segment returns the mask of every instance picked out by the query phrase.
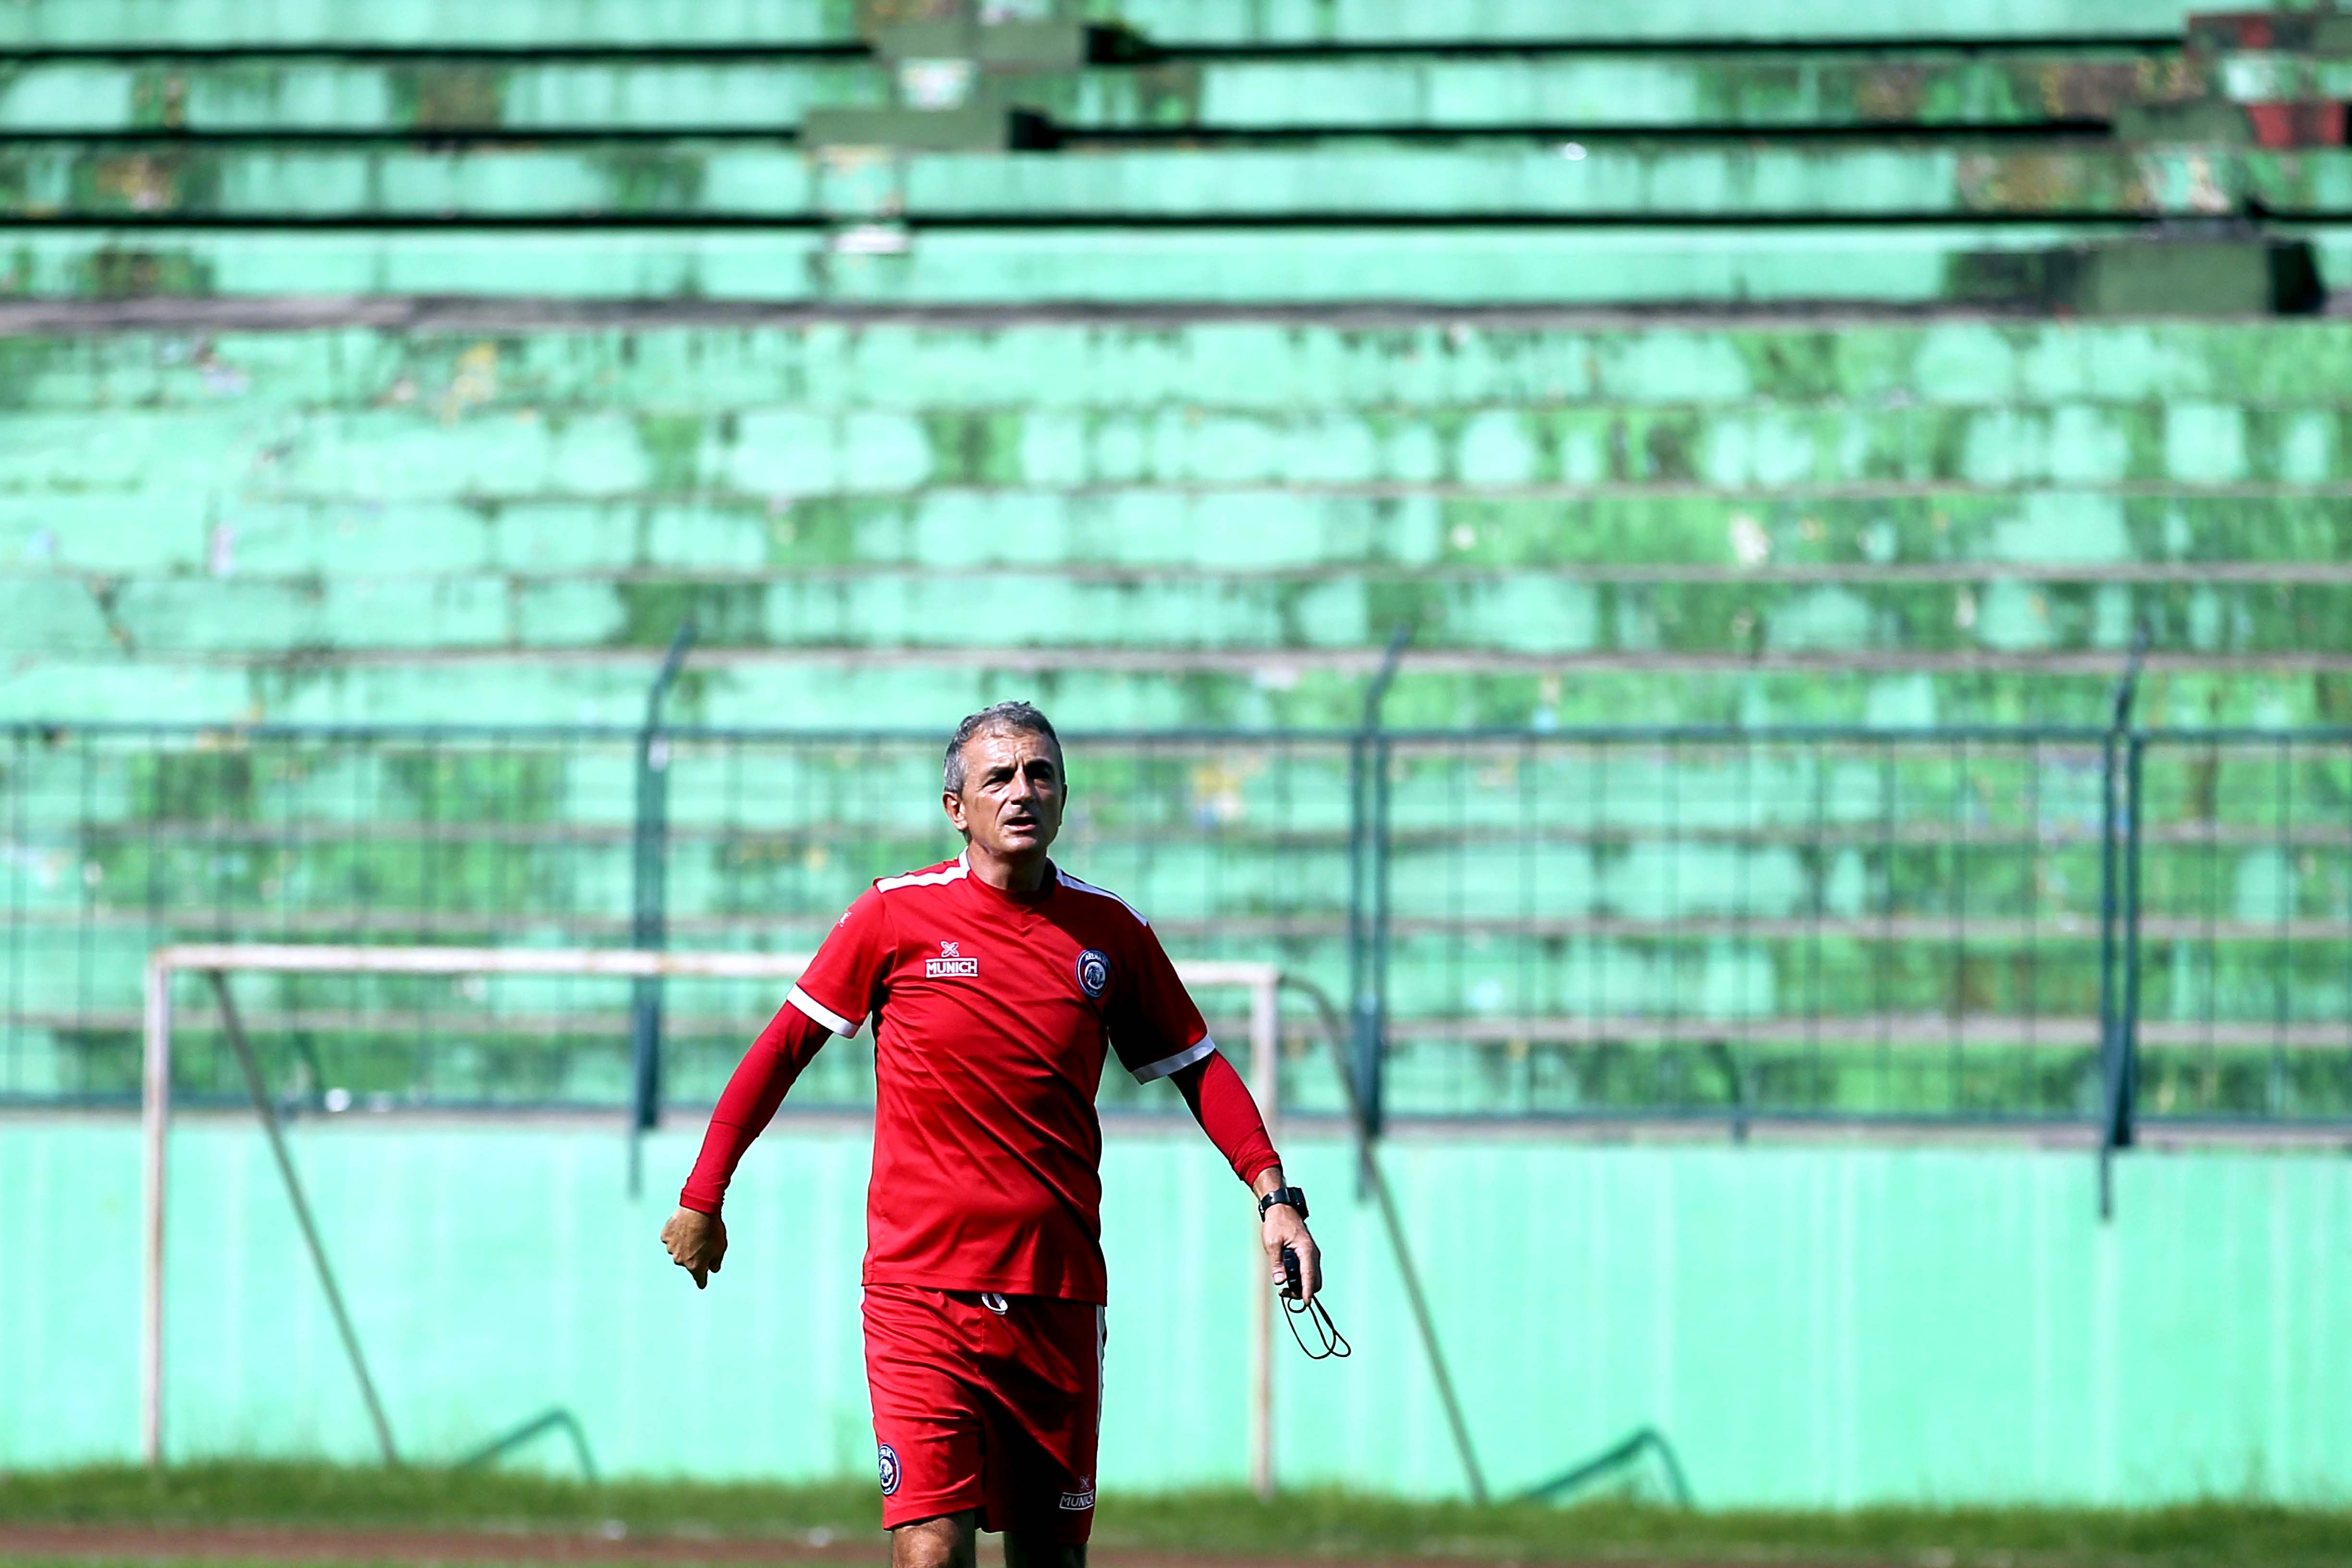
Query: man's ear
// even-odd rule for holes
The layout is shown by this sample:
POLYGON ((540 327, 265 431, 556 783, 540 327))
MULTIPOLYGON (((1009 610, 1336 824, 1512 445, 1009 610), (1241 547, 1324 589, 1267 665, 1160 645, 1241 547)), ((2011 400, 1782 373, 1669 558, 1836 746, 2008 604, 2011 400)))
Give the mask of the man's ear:
POLYGON ((961 833, 967 831, 967 826, 964 811, 959 795, 953 792, 942 791, 942 801, 943 810, 953 826, 961 833))

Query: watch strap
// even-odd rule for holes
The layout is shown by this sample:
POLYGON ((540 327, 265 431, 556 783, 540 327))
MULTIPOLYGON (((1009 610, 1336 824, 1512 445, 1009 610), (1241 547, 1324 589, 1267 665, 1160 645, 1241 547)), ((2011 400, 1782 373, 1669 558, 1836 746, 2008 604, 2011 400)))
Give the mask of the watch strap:
POLYGON ((1258 1211, 1261 1220, 1270 1207, 1279 1205, 1293 1207, 1303 1220, 1309 1216, 1306 1195, 1302 1188, 1292 1186, 1282 1186, 1269 1191, 1259 1199, 1258 1211))

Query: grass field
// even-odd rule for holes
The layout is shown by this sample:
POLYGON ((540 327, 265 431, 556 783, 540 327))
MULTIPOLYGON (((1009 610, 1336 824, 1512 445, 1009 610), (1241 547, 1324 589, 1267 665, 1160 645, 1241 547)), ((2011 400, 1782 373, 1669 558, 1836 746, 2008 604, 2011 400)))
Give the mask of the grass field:
MULTIPOLYGON (((1619 1500, 1574 1506, 1427 1504, 1323 1491, 1286 1495, 1270 1506, 1230 1491, 1105 1499, 1094 1536, 1103 1560, 1224 1556, 1258 1563, 1355 1562, 1425 1557, 1525 1562, 1902 1564, 1906 1568, 2275 1565, 2280 1568, 2352 1564, 2352 1512, 2302 1511, 2221 1502, 2145 1511, 1870 1510, 1846 1513, 1691 1512, 1619 1500)), ((9 1532, 47 1525, 134 1526, 157 1532, 137 1561, 172 1561, 172 1541, 238 1526, 350 1534, 342 1562, 365 1557, 370 1531, 490 1531, 625 1542, 656 1559, 664 1543, 692 1542, 709 1559, 740 1542, 745 1560, 782 1561, 793 1548, 833 1542, 832 1561, 871 1542, 880 1562, 875 1492, 866 1484, 803 1488, 631 1480, 593 1486, 504 1473, 226 1463, 186 1466, 155 1475, 129 1467, 0 1476, 0 1555, 9 1532)), ((499 1562, 500 1543, 491 1540, 472 1561, 499 1562)), ((64 1561, 53 1550, 9 1562, 64 1561)), ((390 1551, 384 1560, 417 1561, 415 1552, 390 1551)), ((216 1544, 195 1555, 223 1561, 216 1544)))

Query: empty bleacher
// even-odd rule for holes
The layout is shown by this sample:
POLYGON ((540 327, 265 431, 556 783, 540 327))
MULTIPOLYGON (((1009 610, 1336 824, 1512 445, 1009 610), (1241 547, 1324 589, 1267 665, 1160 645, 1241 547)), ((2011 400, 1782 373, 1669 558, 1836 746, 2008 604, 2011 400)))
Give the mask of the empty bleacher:
POLYGON ((706 631, 691 715, 727 723, 940 722, 1010 679, 1034 679, 1081 725, 1342 723, 1385 628, 1410 615, 1420 627, 1394 711, 1408 721, 2095 721, 2134 623, 2152 626, 2157 711, 2184 721, 2336 718, 2346 658, 2343 405, 2352 327, 2329 323, 1751 324, 1726 331, 1532 322, 1358 325, 1298 321, 814 323, 803 326, 125 335, 7 339, 0 496, 11 706, 19 716, 629 721, 654 649, 689 608, 706 631))
MULTIPOLYGON (((2342 723, 2351 700, 2352 323, 2325 312, 2352 269, 2351 41, 2334 12, 2224 18, 2088 0, 1967 7, 1318 4, 888 5, 0 0, 0 717, 26 722, 0 763, 22 813, 4 1097, 121 1089, 131 1024, 104 987, 162 932, 617 941, 626 924, 622 757, 356 756, 244 750, 240 723, 634 723, 658 650, 689 616, 702 634, 676 717, 713 726, 936 730, 990 699, 1032 695, 1076 731, 1347 727, 1391 628, 1416 627, 1388 718, 1417 726, 2098 724, 2136 626, 2154 638, 2143 711, 2167 723, 2342 723), (224 726, 217 737, 93 753, 75 726, 168 720, 224 726)), ((1409 1105, 1570 1104, 1542 1063, 1676 1009, 1747 1020, 1741 1046, 1883 1061, 1902 1019, 1972 1019, 1974 1047, 2050 1024, 2069 1053, 1982 1098, 2050 1112, 2082 1097, 2090 902, 2078 753, 1963 788, 1969 760, 1458 752, 1430 740, 1401 786, 1397 996, 1409 1105), (2051 924, 1970 929, 1950 822, 2015 853, 1975 894, 2051 924), (2000 955, 1946 966, 1877 955, 1948 939, 2000 955), (2019 956, 2062 942, 2047 979, 2019 956)), ((1191 952, 1267 951, 1328 979, 1343 968, 1341 763, 1206 742, 1152 760, 1095 754, 1114 799, 1082 838, 1095 872, 1150 900, 1191 952)), ((923 858, 929 803, 878 816, 858 797, 870 763, 720 749, 710 795, 681 798, 680 940, 795 942, 874 866, 824 858, 829 843, 923 858)), ((2225 847, 2159 895, 2244 928, 2209 971, 2183 964, 2162 1005, 2300 1027, 2343 1001, 2315 971, 2291 1009, 2255 975, 2277 855, 2336 800, 2323 767, 2258 819, 2220 761, 2174 792, 2225 847)), ((1949 1107, 1970 1092, 1959 1047, 1932 1089, 1765 1076, 1783 1109, 1949 1107)), ((604 1058, 514 1082, 579 1099, 612 1089, 604 1058)))
POLYGON ((1826 303, 2088 310, 2309 308, 2344 247, 2347 43, 2327 14, 2244 26, 2058 5, 2011 17, 1735 16, 1714 5, 1645 16, 1607 35, 1551 7, 1097 7, 901 5, 709 7, 651 37, 646 14, 598 5, 512 8, 278 6, 259 24, 248 8, 26 0, 1 17, 0 212, 16 230, 0 295, 430 295, 893 303, 1685 305, 1826 303))

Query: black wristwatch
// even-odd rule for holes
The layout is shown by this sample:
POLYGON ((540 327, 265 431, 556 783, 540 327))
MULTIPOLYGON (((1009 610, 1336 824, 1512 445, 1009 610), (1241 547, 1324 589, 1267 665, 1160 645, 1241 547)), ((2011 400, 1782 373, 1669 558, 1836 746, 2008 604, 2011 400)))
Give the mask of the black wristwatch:
POLYGON ((1309 1216, 1307 1198, 1303 1189, 1293 1186, 1282 1186, 1270 1191, 1259 1198, 1258 1210, 1261 1220, 1271 1206, 1281 1205, 1293 1207, 1303 1221, 1309 1216))

